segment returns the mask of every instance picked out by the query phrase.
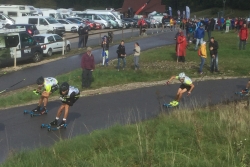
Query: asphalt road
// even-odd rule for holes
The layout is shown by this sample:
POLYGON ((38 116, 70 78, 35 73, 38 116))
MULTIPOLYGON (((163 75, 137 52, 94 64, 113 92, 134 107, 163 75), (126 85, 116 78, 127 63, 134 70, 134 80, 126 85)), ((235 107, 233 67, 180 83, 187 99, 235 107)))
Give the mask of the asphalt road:
MULTIPOLYGON (((134 123, 135 122, 154 117, 160 113, 161 103, 172 101, 180 84, 175 84, 167 86, 157 86, 121 92, 112 93, 93 96, 89 96, 80 98, 71 109, 67 120, 68 126, 66 130, 64 129, 57 131, 49 132, 45 129, 41 129, 40 126, 43 123, 48 123, 54 120, 57 110, 57 109, 61 103, 58 99, 58 101, 49 102, 48 106, 49 112, 47 115, 40 116, 31 118, 29 115, 24 115, 23 112, 26 109, 31 109, 35 106, 26 106, 3 110, 0 110, 0 162, 3 162, 6 158, 9 152, 13 151, 17 151, 21 149, 30 149, 42 146, 49 146, 60 139, 68 139, 80 134, 87 134, 94 130, 107 128, 117 123, 124 124, 134 123)), ((195 88, 190 96, 184 96, 182 101, 179 107, 193 107, 199 105, 215 104, 226 99, 232 99, 234 91, 242 89, 247 81, 246 79, 230 79, 228 80, 216 80, 195 82, 195 88)))
MULTIPOLYGON (((13 90, 34 84, 36 83, 36 79, 41 76, 47 77, 51 76, 52 77, 80 68, 81 55, 76 55, 70 57, 40 65, 20 70, 6 75, 2 75, 0 78, 1 81, 0 90, 3 90, 16 83, 24 79, 25 78, 26 80, 10 89, 13 90)), ((175 32, 166 32, 164 33, 160 33, 156 35, 152 36, 148 38, 142 38, 136 41, 140 42, 139 43, 142 50, 146 50, 160 46, 171 44, 175 43, 174 38, 175 32)), ((117 58, 116 50, 119 45, 112 45, 109 50, 109 59, 113 59, 117 58)), ((95 62, 98 63, 102 62, 101 54, 102 50, 100 49, 91 51, 95 58, 95 62)), ((126 51, 127 55, 133 54, 134 42, 125 43, 126 51)), ((98 43, 98 37, 94 40, 90 40, 88 46, 92 46, 91 42, 95 42, 98 43)))

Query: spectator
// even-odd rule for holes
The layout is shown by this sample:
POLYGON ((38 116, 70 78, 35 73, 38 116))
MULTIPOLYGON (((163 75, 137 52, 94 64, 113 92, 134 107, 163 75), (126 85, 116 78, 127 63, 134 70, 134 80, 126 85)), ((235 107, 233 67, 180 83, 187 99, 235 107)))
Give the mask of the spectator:
POLYGON ((83 54, 81 61, 81 67, 83 71, 82 72, 82 88, 90 88, 90 87, 92 80, 92 73, 95 68, 94 56, 93 56, 91 52, 92 52, 92 48, 88 46, 87 51, 85 54, 83 54))
POLYGON ((243 50, 245 50, 246 42, 248 39, 249 32, 248 31, 248 27, 247 29, 246 24, 243 24, 243 26, 240 30, 238 35, 240 40, 239 45, 239 50, 241 50, 242 49, 242 45, 243 45, 243 50))
POLYGON ((135 46, 134 53, 135 51, 134 56, 134 60, 135 70, 139 70, 139 60, 140 52, 141 50, 138 41, 137 43, 136 41, 135 46))
POLYGON ((140 30, 140 37, 142 34, 142 30, 143 26, 147 23, 146 22, 143 18, 142 16, 140 20, 138 20, 138 26, 140 30))
POLYGON ((226 21, 226 32, 225 30, 226 33, 229 32, 229 29, 231 22, 229 18, 229 16, 226 21))
POLYGON ((219 45, 218 47, 218 42, 214 40, 214 37, 211 37, 209 45, 210 54, 211 58, 211 70, 212 74, 215 70, 215 72, 219 72, 218 67, 218 51, 219 45))
POLYGON ((234 30, 235 28, 235 19, 231 19, 231 29, 234 30))
POLYGON ((210 20, 209 20, 205 27, 206 32, 207 30, 208 38, 208 43, 211 37, 211 31, 213 30, 213 26, 210 20))
MULTIPOLYGON (((211 23, 212 27, 213 27, 211 31, 213 31, 215 28, 216 23, 215 25, 215 19, 213 18, 210 19, 211 23)), ((209 37, 209 39, 210 39, 210 38, 209 37)))
POLYGON ((180 32, 180 34, 177 38, 176 50, 177 62, 179 61, 184 63, 185 61, 186 52, 187 42, 186 37, 185 37, 183 32, 180 32))
POLYGON ((165 22, 167 18, 167 16, 163 16, 161 21, 162 23, 162 33, 163 31, 165 26, 165 22))
POLYGON ((101 46, 103 50, 102 50, 103 64, 104 65, 108 66, 108 62, 109 58, 108 60, 109 50, 109 41, 107 40, 107 36, 104 36, 103 39, 101 46))
POLYGON ((119 72, 120 68, 120 60, 124 61, 123 62, 123 71, 125 69, 126 65, 126 54, 125 49, 124 42, 123 39, 117 49, 118 59, 118 63, 117 68, 119 72))
POLYGON ((201 61, 199 71, 200 74, 203 74, 203 69, 202 71, 206 58, 207 58, 206 43, 204 40, 203 43, 202 43, 198 52, 199 57, 200 55, 201 61))
POLYGON ((173 31, 174 24, 174 20, 171 16, 170 21, 170 30, 173 31))
POLYGON ((81 25, 78 29, 79 39, 78 45, 78 49, 79 51, 82 47, 81 46, 83 43, 83 47, 86 47, 87 42, 88 38, 88 26, 82 27, 81 25))
POLYGON ((220 20, 221 24, 221 27, 220 28, 222 32, 224 30, 225 20, 222 16, 220 20))
POLYGON ((203 40, 205 35, 205 31, 202 24, 200 24, 200 27, 195 31, 195 35, 196 43, 195 50, 197 50, 199 44, 203 43, 203 40))
POLYGON ((221 27, 221 19, 218 19, 217 22, 218 27, 217 25, 218 28, 218 31, 220 31, 221 27))
POLYGON ((178 37, 182 31, 182 29, 180 27, 178 31, 176 34, 174 39, 177 40, 178 37))

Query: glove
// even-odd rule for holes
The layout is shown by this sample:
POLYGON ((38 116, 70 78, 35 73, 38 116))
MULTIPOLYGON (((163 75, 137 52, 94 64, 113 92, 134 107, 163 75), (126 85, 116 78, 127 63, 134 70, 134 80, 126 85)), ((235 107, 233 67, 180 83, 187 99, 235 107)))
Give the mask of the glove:
POLYGON ((67 101, 66 100, 66 98, 62 97, 58 98, 63 102, 67 101))
POLYGON ((135 51, 136 51, 136 49, 132 50, 135 51))
POLYGON ((34 88, 33 93, 37 95, 41 95, 41 94, 36 88, 35 90, 34 88))

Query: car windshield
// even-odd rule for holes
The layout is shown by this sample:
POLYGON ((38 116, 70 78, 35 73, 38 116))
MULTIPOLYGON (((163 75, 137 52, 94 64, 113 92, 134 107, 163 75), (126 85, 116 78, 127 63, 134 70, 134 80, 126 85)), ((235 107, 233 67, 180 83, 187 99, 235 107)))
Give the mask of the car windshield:
POLYGON ((79 23, 79 21, 74 19, 67 19, 70 21, 77 24, 79 23))
POLYGON ((51 24, 53 24, 60 23, 58 21, 51 17, 49 17, 45 19, 51 24))
POLYGON ((44 41, 45 37, 43 36, 33 36, 33 38, 36 42, 40 43, 44 43, 44 41))
POLYGON ((2 13, 0 14, 4 16, 8 19, 11 19, 9 16, 2 13))
POLYGON ((108 15, 100 15, 100 17, 106 20, 110 20, 110 16, 109 18, 108 15))
POLYGON ((112 13, 114 18, 117 19, 118 19, 118 17, 115 13, 111 12, 112 13))

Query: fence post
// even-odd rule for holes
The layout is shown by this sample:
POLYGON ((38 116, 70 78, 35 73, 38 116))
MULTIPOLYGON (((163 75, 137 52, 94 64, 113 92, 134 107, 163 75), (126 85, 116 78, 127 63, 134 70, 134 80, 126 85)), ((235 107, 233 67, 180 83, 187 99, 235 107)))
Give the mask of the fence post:
POLYGON ((14 48, 14 68, 16 68, 16 64, 17 52, 16 48, 14 48))
POLYGON ((134 27, 132 27, 132 34, 131 39, 133 36, 133 31, 134 27))
POLYGON ((123 39, 123 27, 122 29, 122 41, 123 39))
POLYGON ((101 38, 101 32, 99 36, 99 40, 100 46, 102 41, 101 38))
POLYGON ((63 42, 62 51, 62 55, 66 54, 65 53, 65 37, 63 37, 63 42))

